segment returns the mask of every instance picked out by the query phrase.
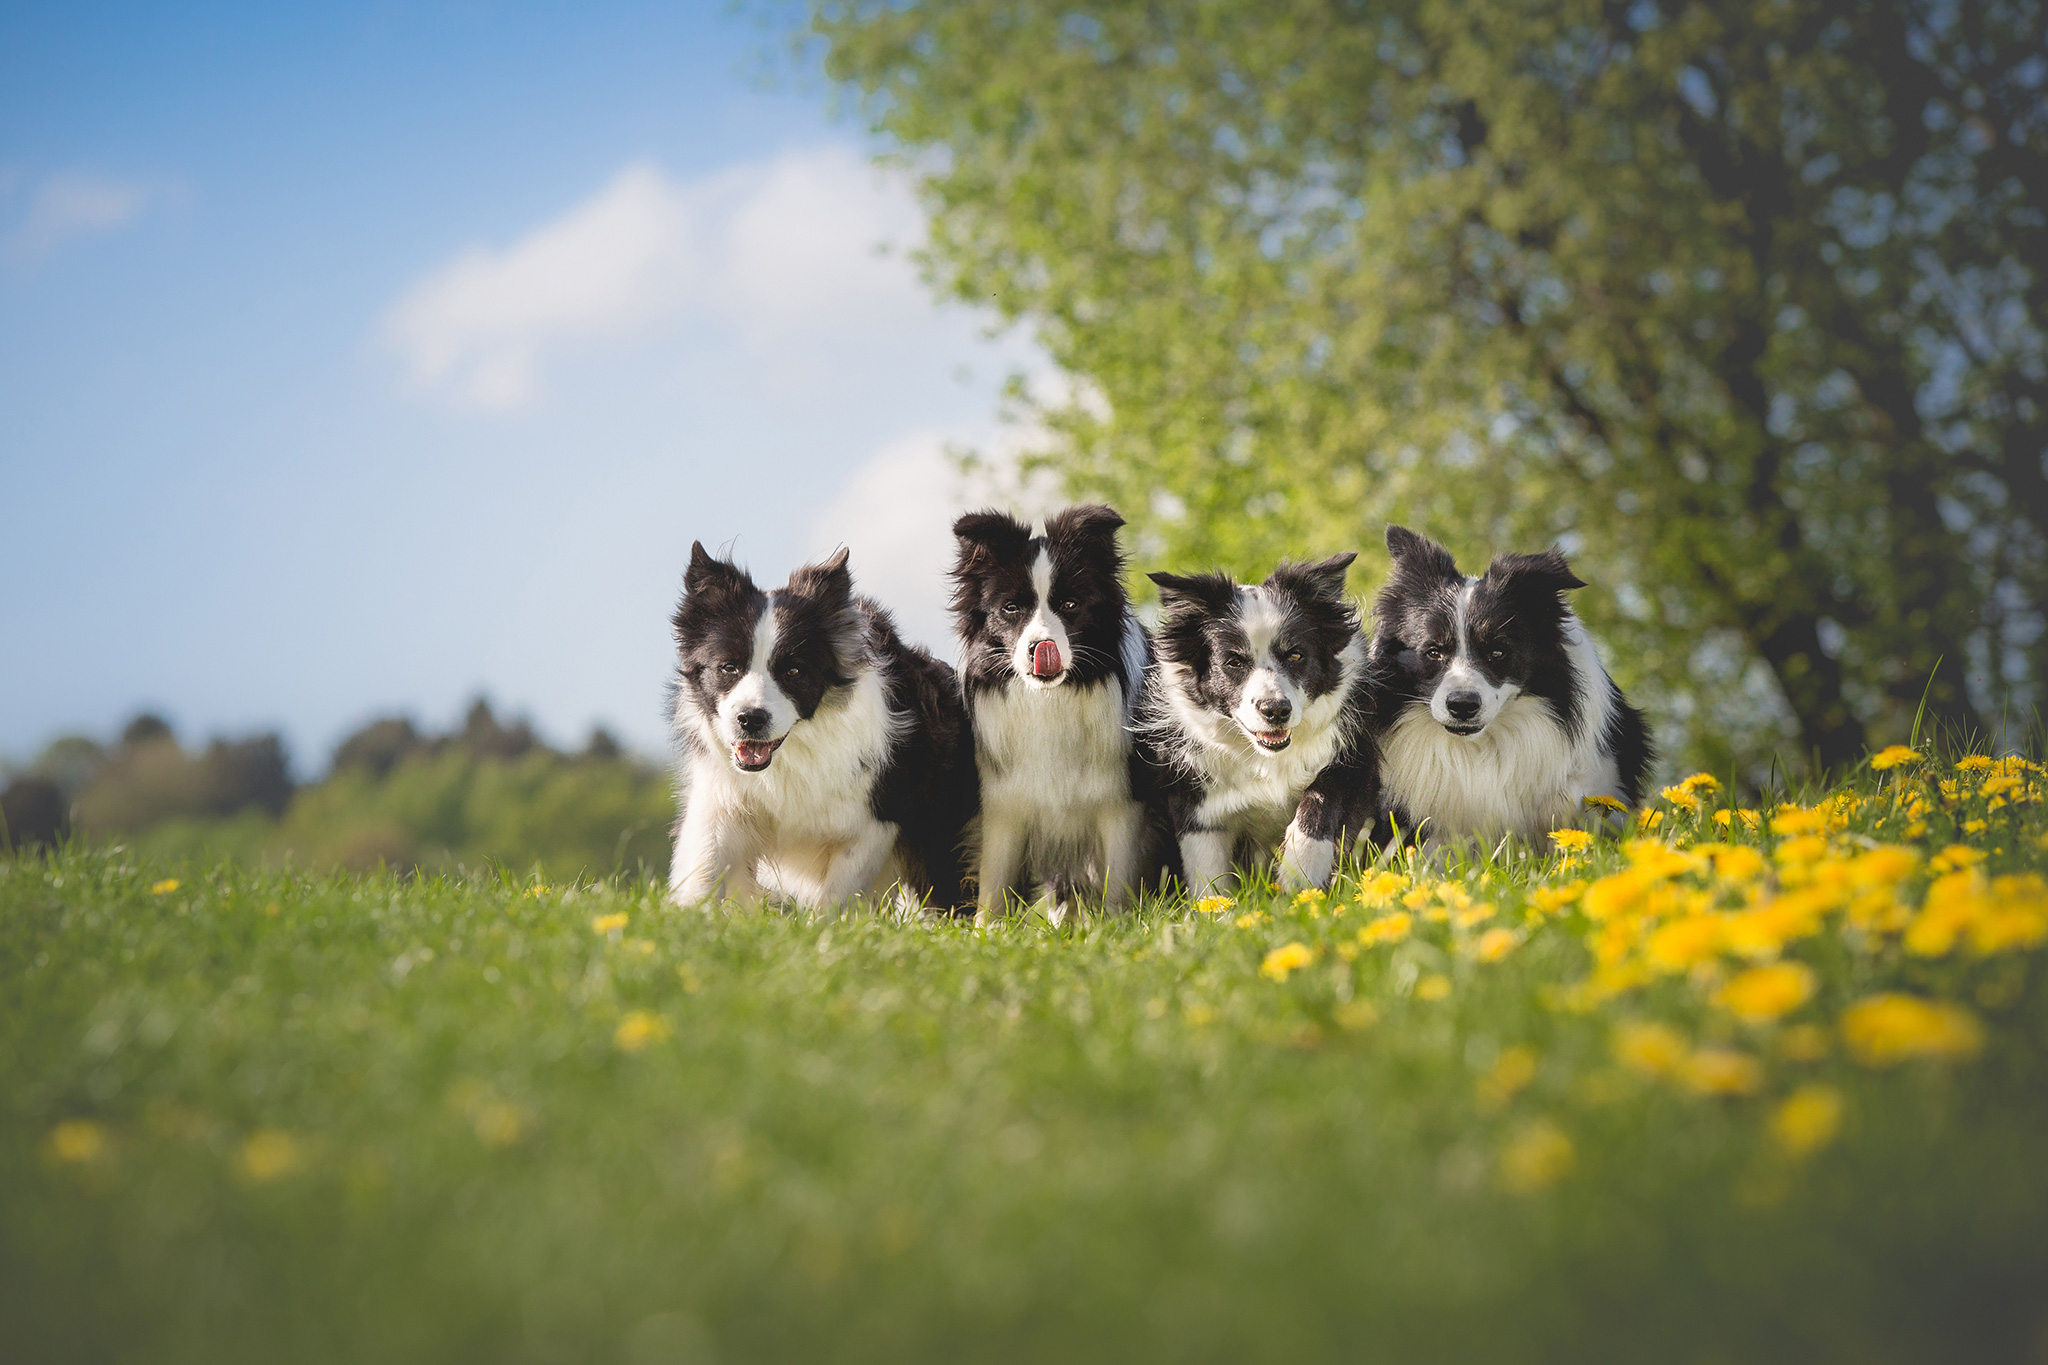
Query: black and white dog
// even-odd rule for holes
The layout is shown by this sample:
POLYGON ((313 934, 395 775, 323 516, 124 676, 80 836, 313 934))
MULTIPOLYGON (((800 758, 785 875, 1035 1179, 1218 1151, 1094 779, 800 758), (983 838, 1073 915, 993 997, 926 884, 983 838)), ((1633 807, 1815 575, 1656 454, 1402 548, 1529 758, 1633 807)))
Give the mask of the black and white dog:
POLYGON ((1282 883, 1289 889, 1327 886, 1340 850, 1370 830, 1379 808, 1379 784, 1373 735, 1375 707, 1367 648, 1356 610, 1344 595, 1345 572, 1356 554, 1344 553, 1319 562, 1279 567, 1259 586, 1241 586, 1220 573, 1186 577, 1153 572, 1162 600, 1156 680, 1148 695, 1141 732, 1146 751, 1160 771, 1164 803, 1179 846, 1184 878, 1194 896, 1211 895, 1240 863, 1269 864, 1278 846, 1282 883))
POLYGON ((981 786, 978 871, 979 903, 986 912, 1003 909, 1012 893, 1044 883, 1061 907, 1078 890, 1101 895, 1108 908, 1119 908, 1154 870, 1158 850, 1149 825, 1142 769, 1133 752, 1129 724, 1150 656, 1150 639, 1128 606, 1116 534, 1123 517, 1104 505, 1070 507, 1045 521, 1041 532, 998 510, 971 513, 957 519, 952 607, 963 650, 963 680, 981 786))
POLYGON ((679 658, 672 716, 678 751, 679 806, 669 890, 672 900, 689 905, 720 897, 746 901, 772 892, 817 909, 899 890, 952 910, 963 903, 964 837, 977 800, 970 736, 953 669, 901 640, 886 610, 854 594, 845 551, 795 571, 784 588, 763 592, 742 569, 695 545, 673 622, 679 658))
POLYGON ((1540 838, 1551 830, 1588 821, 1587 797, 1607 797, 1636 807, 1654 754, 1646 722, 1608 675, 1589 636, 1561 594, 1584 585, 1559 552, 1496 555, 1483 576, 1465 576, 1445 548, 1401 526, 1388 527, 1392 574, 1375 601, 1373 656, 1391 691, 1381 741, 1387 805, 1396 819, 1431 843, 1465 836, 1540 838))

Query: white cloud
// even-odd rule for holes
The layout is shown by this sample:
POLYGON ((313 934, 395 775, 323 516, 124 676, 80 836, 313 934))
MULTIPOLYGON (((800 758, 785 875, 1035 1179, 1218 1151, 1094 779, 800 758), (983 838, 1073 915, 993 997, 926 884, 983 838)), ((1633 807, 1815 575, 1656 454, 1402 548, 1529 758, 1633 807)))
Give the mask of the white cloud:
POLYGON ((1028 518, 1043 515, 1057 506, 1056 491, 1048 479, 1020 480, 1015 456, 1032 434, 1011 428, 993 440, 975 442, 987 468, 971 473, 961 471, 948 448, 963 443, 936 432, 919 433, 882 448, 856 469, 834 496, 812 516, 805 551, 815 558, 847 544, 858 590, 891 609, 904 636, 951 661, 956 655, 948 603, 948 575, 955 555, 951 524, 962 511, 994 504, 1028 518))
POLYGON ((879 318, 929 314, 930 307, 902 250, 915 244, 922 220, 906 186, 875 171, 851 148, 835 147, 799 152, 689 180, 676 180, 648 162, 629 164, 589 198, 503 247, 472 246, 410 287, 385 315, 384 334, 416 385, 473 406, 507 410, 533 398, 547 354, 579 344, 642 337, 696 316, 734 327, 748 344, 764 345, 791 334, 873 323, 879 318))
POLYGON ((24 218, 0 243, 9 257, 26 264, 42 259, 72 239, 112 230, 136 217, 157 194, 150 186, 74 171, 50 175, 36 187, 24 218))

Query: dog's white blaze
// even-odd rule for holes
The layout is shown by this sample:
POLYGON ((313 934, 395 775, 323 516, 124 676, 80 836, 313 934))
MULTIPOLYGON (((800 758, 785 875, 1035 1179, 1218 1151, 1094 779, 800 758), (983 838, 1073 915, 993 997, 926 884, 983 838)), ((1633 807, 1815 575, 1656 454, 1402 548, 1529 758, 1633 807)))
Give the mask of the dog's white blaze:
MULTIPOLYGON (((1022 683, 979 694, 974 703, 975 752, 983 790, 979 843, 980 906, 996 910, 1027 864, 1044 880, 1062 876, 1103 886, 1109 904, 1121 904, 1137 874, 1143 833, 1143 807, 1130 797, 1128 699, 1114 675, 1086 688, 1036 685, 1019 670, 1022 683)), ((1134 651, 1142 671, 1145 639, 1135 617, 1126 613, 1123 647, 1127 659, 1134 651)))
POLYGON ((1455 651, 1452 663, 1445 671, 1430 698, 1429 712, 1439 725, 1475 725, 1483 728, 1491 724, 1505 706, 1521 694, 1519 686, 1509 682, 1494 685, 1479 666, 1469 620, 1470 607, 1480 581, 1478 577, 1468 577, 1455 601, 1454 620, 1455 651), (1463 692, 1475 693, 1481 702, 1477 715, 1467 720, 1455 719, 1447 707, 1450 695, 1463 692))
POLYGON ((890 709, 881 671, 863 664, 848 687, 829 692, 809 719, 791 728, 769 768, 755 774, 735 770, 722 750, 692 754, 682 764, 682 805, 670 878, 671 899, 686 905, 719 895, 744 900, 772 890, 811 908, 828 908, 862 895, 879 896, 902 877, 894 852, 899 826, 876 820, 869 801, 874 781, 908 718, 890 709))
POLYGON ((1486 729, 1468 737, 1449 734, 1436 716, 1434 704, 1409 704, 1382 738, 1383 775, 1389 799, 1419 818, 1428 815, 1425 837, 1432 843, 1465 836, 1494 837, 1510 832, 1534 840, 1551 830, 1588 821, 1582 798, 1592 795, 1622 796, 1618 765, 1603 740, 1614 710, 1615 687, 1576 614, 1565 613, 1563 632, 1579 723, 1574 738, 1543 700, 1518 693, 1502 702, 1486 729))
POLYGON ((1246 637, 1253 665, 1243 684, 1233 717, 1248 731, 1291 730, 1304 714, 1305 693, 1281 667, 1275 653, 1278 637, 1286 623, 1286 609, 1258 586, 1237 588, 1237 620, 1246 637), (1285 701, 1289 706, 1287 722, 1277 725, 1265 718, 1256 705, 1262 701, 1285 701))
POLYGON ((1032 566, 1031 577, 1035 599, 1033 613, 1020 634, 1011 659, 1013 671, 1031 688, 1044 690, 1057 687, 1065 682, 1072 665, 1070 638, 1064 622, 1052 606, 1051 598, 1054 570, 1048 549, 1041 548, 1032 566), (1050 639, 1059 650, 1063 671, 1053 679, 1041 680, 1033 676, 1033 653, 1037 643, 1050 639))
POLYGON ((717 705, 717 734, 722 746, 728 750, 740 737, 736 718, 740 712, 751 709, 766 709, 771 717, 768 734, 746 738, 772 741, 787 735, 800 714, 795 704, 775 681, 770 667, 779 632, 775 600, 779 594, 771 594, 754 626, 752 649, 747 671, 717 705))

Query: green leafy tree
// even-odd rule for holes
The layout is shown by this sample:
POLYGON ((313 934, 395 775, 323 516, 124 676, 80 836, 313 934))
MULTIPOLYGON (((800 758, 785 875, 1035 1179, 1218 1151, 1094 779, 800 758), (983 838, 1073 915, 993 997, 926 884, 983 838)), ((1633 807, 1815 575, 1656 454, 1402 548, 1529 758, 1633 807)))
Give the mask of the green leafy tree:
POLYGON ((918 173, 932 223, 926 264, 941 289, 1029 322, 1076 385, 1070 400, 1035 403, 1052 439, 1041 455, 1074 493, 1111 497, 1131 518, 1146 558, 1261 573, 1278 555, 1373 543, 1389 518, 1426 525, 1474 565, 1494 551, 1561 541, 1597 587, 1578 596, 1625 683, 1641 689, 1696 761, 1757 760, 1783 740, 1833 766, 1907 727, 1924 692, 1934 718, 1978 729, 2038 702, 2048 663, 2041 618, 2048 601, 2048 364, 2040 327, 2048 312, 2048 71, 2040 0, 1687 3, 1682 0, 1209 0, 1076 6, 997 0, 817 0, 810 13, 831 76, 859 91, 877 129, 918 173))

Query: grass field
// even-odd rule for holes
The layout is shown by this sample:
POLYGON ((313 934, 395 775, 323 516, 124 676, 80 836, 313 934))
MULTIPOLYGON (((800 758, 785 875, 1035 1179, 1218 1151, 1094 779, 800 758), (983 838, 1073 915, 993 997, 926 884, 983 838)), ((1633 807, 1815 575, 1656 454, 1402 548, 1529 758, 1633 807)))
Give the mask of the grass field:
POLYGON ((536 1361, 1243 1359, 2028 1361, 2048 1354, 2048 893, 2040 769, 1924 755, 1762 813, 1727 810, 1708 782, 1672 790, 1626 837, 1439 868, 1348 877, 1325 899, 1249 889, 1232 904, 1165 902, 1124 918, 972 924, 666 909, 647 885, 546 886, 518 877, 318 877, 142 863, 116 848, 0 863, 0 1314, 11 1360, 536 1361))

